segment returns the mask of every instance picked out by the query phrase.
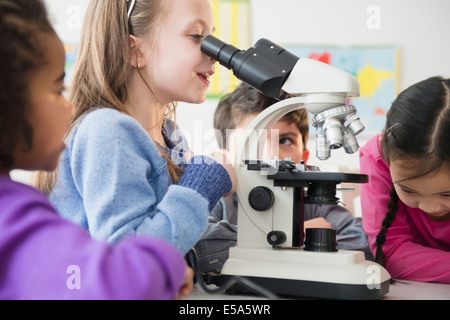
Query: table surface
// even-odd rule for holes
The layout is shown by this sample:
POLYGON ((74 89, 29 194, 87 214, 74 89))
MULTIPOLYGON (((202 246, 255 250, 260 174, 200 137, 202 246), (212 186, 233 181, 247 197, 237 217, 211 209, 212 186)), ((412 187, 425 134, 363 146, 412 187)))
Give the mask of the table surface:
MULTIPOLYGON (((426 283, 401 280, 397 280, 396 282, 390 285, 389 293, 382 298, 384 300, 450 300, 450 284, 426 283)), ((255 300, 265 299, 257 296, 243 295, 229 295, 225 293, 215 294, 209 294, 202 290, 200 286, 197 284, 192 295, 185 300, 244 300, 248 299, 255 300)), ((207 286, 210 288, 216 288, 216 286, 207 286)))

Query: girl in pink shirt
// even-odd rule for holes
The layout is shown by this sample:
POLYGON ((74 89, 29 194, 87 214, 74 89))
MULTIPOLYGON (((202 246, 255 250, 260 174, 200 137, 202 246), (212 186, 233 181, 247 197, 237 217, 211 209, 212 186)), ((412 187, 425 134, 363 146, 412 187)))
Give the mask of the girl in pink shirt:
POLYGON ((361 195, 362 200, 363 226, 368 236, 372 251, 376 256, 376 261, 387 268, 393 278, 429 282, 450 283, 450 79, 435 77, 415 84, 399 95, 388 113, 384 134, 373 138, 362 148, 360 153, 361 173, 369 175, 369 183, 362 186, 361 195))

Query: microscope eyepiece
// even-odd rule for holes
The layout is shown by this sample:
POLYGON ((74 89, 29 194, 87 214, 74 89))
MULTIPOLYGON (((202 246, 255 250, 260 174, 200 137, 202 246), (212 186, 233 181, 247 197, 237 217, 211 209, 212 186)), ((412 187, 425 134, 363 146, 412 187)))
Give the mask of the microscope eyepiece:
POLYGON ((203 41, 201 47, 201 51, 208 56, 216 60, 225 67, 233 71, 234 75, 239 79, 255 88, 267 96, 278 98, 282 95, 282 88, 299 59, 299 58, 283 48, 272 42, 266 39, 261 39, 251 48, 245 51, 237 48, 218 39, 209 34, 203 41))
POLYGON ((217 61, 226 68, 231 69, 231 63, 233 56, 237 53, 241 51, 232 45, 228 44, 213 36, 207 36, 204 40, 201 46, 201 50, 203 53, 217 61))

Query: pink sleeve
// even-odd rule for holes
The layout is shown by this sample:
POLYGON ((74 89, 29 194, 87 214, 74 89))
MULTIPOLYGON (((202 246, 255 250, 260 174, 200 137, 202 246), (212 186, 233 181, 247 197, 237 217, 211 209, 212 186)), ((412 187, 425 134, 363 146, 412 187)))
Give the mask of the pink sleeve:
MULTIPOLYGON (((408 208, 400 201, 396 218, 386 234, 386 241, 382 248, 386 259, 386 267, 393 278, 427 282, 450 283, 450 253, 442 250, 423 246, 413 242, 413 235, 409 224, 411 219, 408 215, 408 208)), ((378 137, 369 141, 360 153, 360 163, 361 173, 369 175, 369 183, 361 185, 361 200, 364 230, 367 234, 372 252, 375 256, 376 248, 375 242, 385 216, 390 198, 389 193, 392 183, 388 166, 382 159, 378 150, 378 137)))

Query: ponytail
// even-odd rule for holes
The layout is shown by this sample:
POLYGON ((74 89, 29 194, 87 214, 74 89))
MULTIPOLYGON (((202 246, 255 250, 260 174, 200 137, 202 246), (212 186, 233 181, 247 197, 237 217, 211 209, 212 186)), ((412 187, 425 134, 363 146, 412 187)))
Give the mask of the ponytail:
POLYGON ((376 238, 376 245, 377 247, 375 261, 376 262, 384 267, 386 266, 385 261, 384 252, 383 254, 382 246, 386 240, 386 234, 389 228, 392 224, 395 219, 398 208, 398 204, 399 198, 393 184, 390 190, 390 200, 388 204, 388 209, 385 218, 383 219, 382 226, 379 233, 376 238))

